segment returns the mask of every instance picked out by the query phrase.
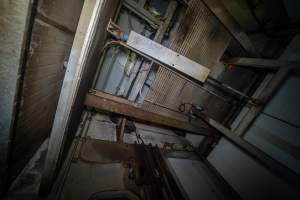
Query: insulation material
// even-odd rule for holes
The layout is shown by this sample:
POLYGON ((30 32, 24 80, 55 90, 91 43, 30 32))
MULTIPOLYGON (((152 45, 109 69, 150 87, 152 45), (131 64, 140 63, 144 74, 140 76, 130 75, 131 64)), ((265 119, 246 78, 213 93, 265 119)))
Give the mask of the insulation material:
MULTIPOLYGON (((178 30, 169 48, 211 69, 211 76, 216 77, 220 75, 224 68, 220 62, 218 61, 223 54, 231 39, 231 36, 218 23, 207 8, 203 4, 203 3, 196 0, 191 0, 184 17, 180 23, 178 30)), ((149 92, 144 100, 144 109, 152 111, 179 119, 183 120, 187 120, 187 117, 177 112, 179 104, 187 102, 199 105, 199 104, 206 108, 212 106, 221 112, 216 114, 215 118, 221 118, 227 111, 222 102, 212 97, 198 86, 187 81, 170 70, 164 68, 160 68, 157 72, 155 81, 153 83, 149 92)))

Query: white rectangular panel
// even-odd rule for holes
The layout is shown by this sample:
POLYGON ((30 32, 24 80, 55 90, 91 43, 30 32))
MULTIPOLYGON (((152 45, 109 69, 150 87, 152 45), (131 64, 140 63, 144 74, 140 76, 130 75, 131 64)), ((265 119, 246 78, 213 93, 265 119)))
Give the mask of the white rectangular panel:
POLYGON ((176 70, 191 78, 204 82, 207 78, 211 70, 181 55, 176 52, 169 49, 156 42, 141 35, 133 31, 131 31, 128 39, 127 44, 133 48, 143 53, 148 55, 156 60, 157 60, 171 68, 176 70))

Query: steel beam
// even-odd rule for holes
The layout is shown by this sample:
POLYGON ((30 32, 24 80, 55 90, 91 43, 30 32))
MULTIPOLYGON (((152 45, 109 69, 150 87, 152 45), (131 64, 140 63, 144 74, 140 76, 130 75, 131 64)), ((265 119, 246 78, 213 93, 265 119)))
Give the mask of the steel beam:
POLYGON ((260 69, 260 68, 265 69, 274 70, 278 70, 280 66, 281 67, 287 68, 300 69, 300 62, 298 61, 288 61, 271 59, 253 58, 239 57, 235 57, 237 58, 232 58, 221 61, 225 64, 231 64, 241 66, 247 66, 245 67, 260 69))
POLYGON ((171 118, 147 111, 143 110, 129 101, 125 99, 111 95, 98 91, 95 94, 94 90, 93 93, 87 95, 84 103, 86 106, 94 108, 99 111, 109 112, 119 114, 128 117, 132 118, 137 121, 149 123, 157 125, 176 129, 200 135, 211 136, 211 132, 206 128, 208 127, 197 126, 188 122, 181 121, 173 118, 171 118))

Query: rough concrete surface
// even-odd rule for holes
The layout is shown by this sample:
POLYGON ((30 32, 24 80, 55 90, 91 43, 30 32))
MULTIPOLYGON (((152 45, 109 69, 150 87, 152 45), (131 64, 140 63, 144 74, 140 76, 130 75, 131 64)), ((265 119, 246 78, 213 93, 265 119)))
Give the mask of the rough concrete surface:
POLYGON ((9 132, 10 132, 13 114, 15 97, 17 86, 18 77, 22 56, 22 51, 24 40, 24 32, 26 29, 27 16, 30 3, 30 0, 17 0, 13 1, 7 0, 2 0, 0 4, 0 42, 1 46, 0 51, 0 89, 1 93, 0 98, 0 178, 0 195, 2 189, 4 179, 5 180, 7 165, 7 156, 9 141, 9 132))

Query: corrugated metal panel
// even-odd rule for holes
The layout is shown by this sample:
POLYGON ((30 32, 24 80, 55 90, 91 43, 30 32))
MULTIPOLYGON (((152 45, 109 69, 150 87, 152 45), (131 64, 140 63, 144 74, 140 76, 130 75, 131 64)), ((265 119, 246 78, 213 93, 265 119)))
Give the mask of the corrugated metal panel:
MULTIPOLYGON (((230 35, 219 25, 211 15, 210 11, 203 5, 202 1, 193 0, 190 1, 188 9, 186 11, 185 16, 182 20, 174 39, 170 44, 170 48, 207 67, 212 70, 211 75, 214 76, 218 76, 221 72, 223 68, 221 64, 218 61, 223 54, 231 39, 230 35)), ((143 107, 147 110, 149 110, 181 119, 186 121, 186 117, 179 113, 171 110, 178 110, 179 105, 184 102, 192 102, 205 107, 208 108, 212 98, 208 101, 209 94, 207 94, 204 90, 182 78, 169 70, 163 68, 159 68, 154 82, 150 91, 147 95, 143 107), (156 104, 162 105, 160 106, 154 104, 156 104)), ((221 106, 224 103, 219 100, 212 100, 215 101, 214 106, 220 106, 220 112, 225 111, 225 107, 221 106)))
POLYGON ((78 0, 74 1, 68 0, 57 0, 53 1, 49 0, 43 0, 38 3, 37 14, 34 20, 29 52, 26 65, 20 106, 17 120, 16 133, 14 140, 12 167, 13 178, 18 174, 31 157, 35 151, 41 144, 45 138, 49 136, 64 76, 65 71, 64 66, 64 61, 68 58, 77 24, 83 3, 83 0, 78 0))

